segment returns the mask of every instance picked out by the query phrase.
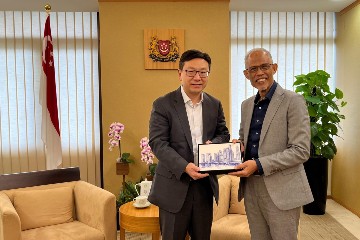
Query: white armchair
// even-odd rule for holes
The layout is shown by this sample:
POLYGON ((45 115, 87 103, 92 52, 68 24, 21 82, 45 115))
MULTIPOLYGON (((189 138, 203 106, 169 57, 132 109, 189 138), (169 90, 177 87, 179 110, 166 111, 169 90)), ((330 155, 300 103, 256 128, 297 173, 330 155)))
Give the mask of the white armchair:
POLYGON ((100 240, 116 240, 116 210, 115 195, 103 189, 83 181, 79 180, 79 170, 70 178, 70 182, 66 182, 66 173, 75 169, 58 169, 54 170, 6 175, 0 175, 0 206, 0 240, 100 240), (13 185, 15 183, 23 188, 2 190, 2 189, 15 186, 7 186, 8 184, 13 185), (27 186, 32 184, 38 184, 35 186, 27 186), (59 177, 59 174, 65 178, 59 177), (54 184, 46 184, 50 182, 54 184), (60 183, 53 183, 55 181, 60 183))

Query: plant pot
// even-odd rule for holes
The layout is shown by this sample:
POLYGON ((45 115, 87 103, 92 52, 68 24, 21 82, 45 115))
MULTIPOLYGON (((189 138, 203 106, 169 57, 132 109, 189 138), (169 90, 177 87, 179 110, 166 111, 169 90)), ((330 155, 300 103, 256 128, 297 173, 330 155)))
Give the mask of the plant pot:
POLYGON ((328 159, 321 157, 311 158, 306 162, 304 163, 304 167, 306 172, 309 183, 314 199, 312 203, 307 204, 303 206, 303 213, 310 215, 321 215, 325 214, 327 194, 328 174, 328 159))
POLYGON ((145 177, 148 181, 153 181, 153 177, 155 177, 149 173, 147 173, 145 177))
POLYGON ((129 173, 129 163, 117 162, 116 163, 116 174, 119 175, 128 175, 129 173))

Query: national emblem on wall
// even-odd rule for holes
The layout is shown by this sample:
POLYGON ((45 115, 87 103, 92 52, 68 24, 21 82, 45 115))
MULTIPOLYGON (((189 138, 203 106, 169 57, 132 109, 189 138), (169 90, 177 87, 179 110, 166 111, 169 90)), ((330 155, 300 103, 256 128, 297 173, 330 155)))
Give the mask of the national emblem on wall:
POLYGON ((145 69, 177 69, 178 67, 179 56, 180 56, 182 51, 184 51, 184 29, 145 29, 144 32, 144 45, 145 69))
POLYGON ((176 36, 172 36, 170 40, 159 40, 157 36, 152 36, 151 39, 149 46, 150 53, 149 56, 154 62, 175 62, 179 57, 179 48, 176 41, 176 36))

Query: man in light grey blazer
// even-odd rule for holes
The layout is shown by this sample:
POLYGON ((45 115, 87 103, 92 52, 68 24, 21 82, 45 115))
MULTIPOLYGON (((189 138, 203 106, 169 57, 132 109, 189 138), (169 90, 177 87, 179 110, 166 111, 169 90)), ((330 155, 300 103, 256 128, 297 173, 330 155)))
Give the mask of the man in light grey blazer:
POLYGON ((308 159, 310 152, 310 126, 308 113, 304 98, 295 92, 283 89, 279 84, 275 82, 273 76, 276 72, 278 67, 273 61, 270 52, 262 48, 257 48, 248 52, 245 58, 245 66, 244 75, 259 92, 255 95, 244 101, 241 108, 240 140, 245 148, 244 162, 235 167, 240 170, 229 174, 241 177, 239 192, 239 200, 245 197, 245 207, 248 218, 252 240, 293 240, 297 239, 297 235, 301 206, 314 200, 311 192, 303 165, 308 159))
POLYGON ((210 240, 213 210, 213 196, 217 202, 219 193, 217 180, 216 176, 205 173, 199 173, 199 167, 193 162, 197 160, 197 152, 198 144, 228 142, 230 137, 226 124, 221 102, 203 91, 207 84, 210 71, 211 59, 208 54, 195 50, 188 50, 182 54, 179 64, 178 74, 181 85, 178 89, 163 96, 154 101, 150 119, 149 134, 149 144, 159 161, 153 181, 148 200, 159 207, 161 235, 163 240, 183 240, 188 231, 192 240, 210 240))

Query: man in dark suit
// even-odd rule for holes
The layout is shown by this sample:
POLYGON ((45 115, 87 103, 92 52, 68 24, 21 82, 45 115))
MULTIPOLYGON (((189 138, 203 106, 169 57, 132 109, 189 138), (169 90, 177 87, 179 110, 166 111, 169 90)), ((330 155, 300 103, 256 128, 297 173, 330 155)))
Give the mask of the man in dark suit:
POLYGON ((211 59, 208 54, 195 50, 188 50, 182 54, 179 64, 178 74, 181 85, 178 89, 163 96, 154 101, 150 121, 150 139, 149 144, 159 161, 148 200, 159 207, 162 239, 167 240, 183 240, 188 231, 192 240, 206 240, 210 238, 213 210, 213 197, 218 200, 218 183, 215 175, 199 172, 199 167, 194 164, 197 159, 197 152, 198 144, 228 142, 230 137, 226 124, 221 102, 203 91, 207 84, 210 71, 211 59))

